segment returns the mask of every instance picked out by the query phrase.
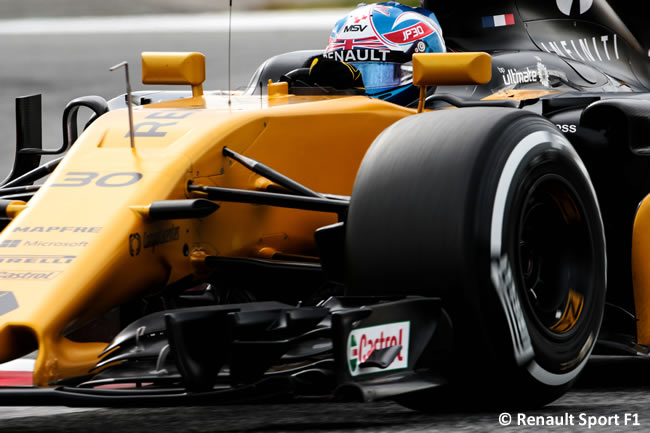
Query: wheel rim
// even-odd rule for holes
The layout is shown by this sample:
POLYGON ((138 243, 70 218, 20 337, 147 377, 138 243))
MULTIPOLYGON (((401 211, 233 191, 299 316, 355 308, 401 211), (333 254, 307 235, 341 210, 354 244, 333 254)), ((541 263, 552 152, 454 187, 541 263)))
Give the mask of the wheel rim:
POLYGON ((535 326, 548 337, 554 339, 565 339, 575 332, 581 322, 584 306, 591 295, 590 284, 584 284, 589 280, 591 249, 589 230, 582 205, 576 193, 565 179, 556 175, 546 175, 539 178, 530 189, 521 209, 519 221, 517 259, 526 300, 535 326))

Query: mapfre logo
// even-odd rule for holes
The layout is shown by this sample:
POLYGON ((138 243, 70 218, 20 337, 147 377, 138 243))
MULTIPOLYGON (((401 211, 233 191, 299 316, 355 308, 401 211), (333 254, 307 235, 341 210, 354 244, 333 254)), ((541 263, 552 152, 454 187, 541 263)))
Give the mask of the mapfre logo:
POLYGON ((348 339, 348 363, 351 375, 354 376, 371 373, 380 372, 404 368, 408 367, 409 338, 410 330, 410 322, 406 321, 357 329, 350 332, 348 339), (401 344, 401 350, 395 359, 387 368, 383 369, 372 367, 360 368, 359 365, 368 359, 375 350, 384 349, 401 344))
POLYGON ((591 8, 593 4, 593 0, 556 0, 557 6, 560 11, 564 14, 568 16, 572 15, 572 10, 580 15, 584 14, 591 8))

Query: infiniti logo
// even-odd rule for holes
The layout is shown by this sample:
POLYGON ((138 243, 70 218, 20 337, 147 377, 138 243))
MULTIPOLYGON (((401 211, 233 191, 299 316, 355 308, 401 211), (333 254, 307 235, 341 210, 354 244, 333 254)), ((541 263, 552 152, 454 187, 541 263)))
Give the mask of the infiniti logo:
POLYGON ((560 11, 564 14, 570 17, 574 3, 579 3, 579 14, 582 15, 590 9, 593 4, 593 0, 556 0, 557 5, 560 11))

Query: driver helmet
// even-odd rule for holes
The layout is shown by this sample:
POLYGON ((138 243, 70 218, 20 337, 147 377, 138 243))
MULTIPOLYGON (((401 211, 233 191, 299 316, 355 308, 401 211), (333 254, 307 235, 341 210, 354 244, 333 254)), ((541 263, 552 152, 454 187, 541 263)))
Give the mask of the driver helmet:
POLYGON ((406 105, 418 98, 418 90, 412 83, 412 65, 411 58, 414 53, 438 53, 446 51, 441 28, 434 14, 426 9, 409 7, 396 2, 361 4, 346 16, 337 22, 332 31, 323 56, 329 59, 349 63, 361 72, 366 94, 401 105, 406 105))

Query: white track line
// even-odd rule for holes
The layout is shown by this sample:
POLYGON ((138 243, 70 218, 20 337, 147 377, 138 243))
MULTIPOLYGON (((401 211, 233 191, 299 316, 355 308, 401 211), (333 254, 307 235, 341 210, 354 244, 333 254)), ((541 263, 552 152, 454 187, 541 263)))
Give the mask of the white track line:
POLYGON ((0 372, 5 371, 30 371, 30 372, 34 370, 35 360, 33 359, 20 358, 0 365, 0 372))
MULTIPOLYGON (((57 406, 39 407, 31 407, 27 406, 23 407, 12 407, 9 406, 5 407, 0 407, 0 420, 23 418, 27 418, 47 416, 53 416, 65 414, 98 410, 95 408, 73 408, 57 406)), ((53 431, 65 431, 62 429, 58 429, 55 424, 51 427, 53 431)))
MULTIPOLYGON (((211 14, 175 15, 111 16, 107 17, 88 17, 0 20, 0 35, 28 35, 85 34, 144 33, 213 32, 223 33, 228 31, 228 12, 211 14)), ((239 32, 331 30, 338 19, 342 18, 350 10, 344 9, 317 9, 308 11, 294 11, 232 12, 232 32, 239 32)))
MULTIPOLYGON (((40 416, 51 416, 63 414, 89 411, 97 409, 91 408, 70 408, 57 406, 43 407, 32 407, 26 406, 22 407, 2 406, 0 409, 0 426, 3 420, 21 418, 28 418, 40 416)), ((33 371, 35 362, 35 352, 27 357, 14 360, 0 365, 0 376, 5 372, 10 372, 33 371)))

